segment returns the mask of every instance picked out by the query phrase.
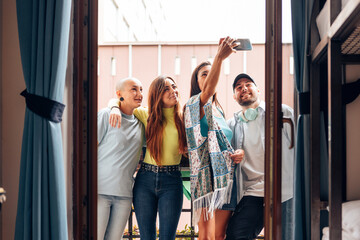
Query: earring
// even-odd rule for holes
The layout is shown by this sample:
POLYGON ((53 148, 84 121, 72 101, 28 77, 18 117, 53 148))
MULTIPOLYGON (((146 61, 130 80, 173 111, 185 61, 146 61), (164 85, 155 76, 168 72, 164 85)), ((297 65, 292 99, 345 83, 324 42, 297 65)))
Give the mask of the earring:
POLYGON ((120 101, 124 101, 124 98, 122 97, 120 97, 120 101))

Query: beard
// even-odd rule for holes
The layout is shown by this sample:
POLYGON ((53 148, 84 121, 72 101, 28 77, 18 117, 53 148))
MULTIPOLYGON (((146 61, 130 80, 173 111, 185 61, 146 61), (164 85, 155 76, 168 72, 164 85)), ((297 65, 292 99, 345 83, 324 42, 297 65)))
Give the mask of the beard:
POLYGON ((240 106, 246 106, 244 107, 249 106, 251 105, 257 101, 257 98, 253 96, 254 97, 250 97, 252 98, 246 100, 242 100, 241 98, 237 100, 237 101, 240 106))

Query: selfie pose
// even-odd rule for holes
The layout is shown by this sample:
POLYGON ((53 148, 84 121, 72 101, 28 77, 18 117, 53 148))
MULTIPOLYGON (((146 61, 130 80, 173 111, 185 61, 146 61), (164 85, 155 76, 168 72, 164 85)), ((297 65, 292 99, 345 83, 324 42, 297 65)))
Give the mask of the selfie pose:
MULTIPOLYGON (((181 174, 179 165, 183 154, 186 148, 186 142, 185 131, 182 119, 181 109, 179 105, 179 92, 176 83, 171 77, 165 76, 159 76, 150 84, 148 103, 148 109, 144 108, 139 108, 134 111, 135 116, 145 125, 146 145, 146 152, 144 160, 136 176, 134 188, 134 199, 133 203, 140 232, 140 238, 144 240, 152 240, 156 239, 156 220, 157 212, 159 215, 159 238, 172 240, 175 239, 176 232, 182 208, 183 198, 183 192, 181 174)), ((112 109, 114 110, 112 125, 114 126, 118 124, 120 116, 116 113, 116 109, 112 109)))
POLYGON ((122 128, 112 128, 109 124, 110 108, 101 109, 98 113, 98 235, 97 239, 101 240, 105 239, 112 240, 117 240, 121 239, 130 213, 132 202, 132 187, 134 182, 133 177, 139 158, 144 137, 144 131, 143 126, 133 114, 134 109, 140 106, 143 98, 142 93, 142 86, 140 81, 134 78, 128 78, 117 81, 116 88, 116 95, 123 101, 120 107, 122 119, 122 128))
MULTIPOLYGON (((226 235, 226 239, 231 240, 238 239, 236 240, 254 239, 262 230, 264 223, 264 170, 265 136, 265 103, 259 99, 260 91, 255 82, 249 75, 242 73, 237 76, 234 80, 233 85, 234 98, 240 107, 240 111, 236 112, 233 118, 228 121, 228 124, 233 133, 232 147, 244 149, 245 155, 241 169, 238 169, 237 174, 241 175, 243 184, 238 184, 237 190, 243 196, 229 222, 226 235)), ((288 124, 284 124, 282 131, 282 190, 282 239, 292 239, 291 234, 293 227, 292 205, 293 203, 293 178, 294 150, 291 146, 291 129, 288 124)), ((282 110, 283 116, 293 122, 293 110, 288 106, 282 103, 282 110)))
POLYGON ((187 102, 184 114, 188 149, 190 162, 191 191, 193 203, 194 215, 194 222, 198 223, 199 231, 199 239, 224 239, 228 221, 236 205, 236 187, 233 180, 235 164, 240 163, 244 155, 243 150, 237 150, 234 152, 230 144, 232 137, 232 132, 227 125, 225 120, 223 110, 216 97, 216 87, 218 83, 222 62, 236 50, 232 49, 239 44, 231 38, 227 37, 219 44, 218 51, 214 59, 213 67, 209 62, 203 62, 194 70, 191 80, 190 100, 187 102))

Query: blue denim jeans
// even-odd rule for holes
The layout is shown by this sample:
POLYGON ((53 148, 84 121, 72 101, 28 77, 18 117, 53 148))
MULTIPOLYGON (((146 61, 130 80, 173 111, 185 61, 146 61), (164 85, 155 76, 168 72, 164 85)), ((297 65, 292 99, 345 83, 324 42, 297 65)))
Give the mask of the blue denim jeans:
POLYGON ((106 239, 107 240, 118 240, 122 238, 125 227, 130 214, 132 202, 132 197, 122 197, 118 196, 106 195, 98 194, 98 235, 97 239, 100 240, 106 239))
POLYGON ((226 234, 226 240, 247 240, 254 239, 261 231, 263 227, 263 214, 264 208, 263 206, 264 202, 264 198, 262 197, 248 196, 244 196, 236 207, 235 211, 229 221, 226 234))
POLYGON ((157 211, 159 214, 159 236, 160 240, 171 240, 175 239, 176 232, 182 208, 183 200, 183 192, 181 175, 180 171, 162 172, 157 173, 140 169, 136 176, 135 183, 133 190, 133 196, 134 198, 133 202, 136 216, 140 232, 140 238, 143 240, 152 240, 156 239, 156 221, 157 211))
MULTIPOLYGON (((264 197, 244 196, 238 204, 234 213, 230 219, 229 222, 226 234, 226 240, 243 240, 254 239, 261 231, 264 225, 263 219, 264 217, 263 213, 264 211, 264 197)), ((287 240, 293 239, 293 234, 294 228, 293 221, 293 199, 289 199, 281 204, 282 212, 282 239, 287 240)))

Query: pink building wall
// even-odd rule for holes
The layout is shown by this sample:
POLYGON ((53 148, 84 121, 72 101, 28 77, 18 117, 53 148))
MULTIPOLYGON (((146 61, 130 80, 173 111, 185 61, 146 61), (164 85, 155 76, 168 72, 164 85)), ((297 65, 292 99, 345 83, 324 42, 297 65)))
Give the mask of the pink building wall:
MULTIPOLYGON (((159 44, 131 45, 130 50, 128 45, 103 45, 99 46, 98 109, 106 107, 108 101, 111 97, 115 97, 115 85, 116 81, 122 78, 130 76, 136 77, 143 83, 144 91, 144 97, 143 106, 147 106, 147 92, 152 80, 158 76, 159 68, 161 69, 160 73, 173 77, 177 83, 180 91, 181 102, 183 106, 189 98, 190 90, 190 80, 192 71, 191 64, 191 58, 196 57, 197 65, 215 56, 217 49, 217 44, 162 44, 159 52, 159 44), (180 74, 175 76, 175 57, 180 58, 180 74), (116 75, 111 75, 111 59, 116 58, 116 75)), ((230 70, 228 75, 224 74, 225 63, 223 64, 221 73, 220 82, 217 90, 219 100, 225 112, 226 118, 230 118, 234 112, 239 110, 238 104, 233 100, 232 83, 237 74, 244 72, 248 73, 256 82, 261 92, 261 97, 264 101, 265 73, 265 44, 253 44, 253 51, 245 52, 238 52, 229 57, 229 62, 230 70)), ((290 72, 290 56, 292 56, 292 46, 286 43, 283 47, 283 103, 293 107, 294 85, 293 76, 290 72)))

